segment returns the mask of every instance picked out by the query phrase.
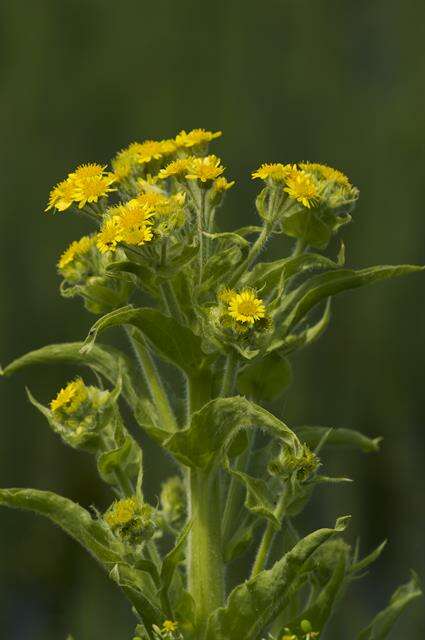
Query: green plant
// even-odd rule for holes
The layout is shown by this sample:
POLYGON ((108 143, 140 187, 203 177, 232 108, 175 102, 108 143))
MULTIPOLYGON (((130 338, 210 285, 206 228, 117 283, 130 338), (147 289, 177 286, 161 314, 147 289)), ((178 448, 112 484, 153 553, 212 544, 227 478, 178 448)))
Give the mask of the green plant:
MULTIPOLYGON (((69 246, 58 262, 64 297, 81 297, 88 311, 100 315, 84 342, 47 346, 16 359, 2 372, 5 376, 34 364, 67 363, 87 367, 95 374, 96 386, 88 385, 78 376, 46 407, 27 392, 30 400, 66 444, 93 454, 101 479, 109 485, 116 497, 106 511, 88 510, 54 493, 28 489, 0 489, 0 504, 34 511, 49 517, 91 553, 130 601, 137 619, 136 637, 153 639, 256 640, 260 638, 309 639, 321 637, 334 609, 350 585, 382 553, 383 544, 363 558, 340 538, 350 518, 342 516, 335 525, 300 537, 293 523, 319 485, 348 481, 322 475, 320 455, 330 444, 377 452, 380 441, 354 431, 310 426, 294 430, 262 406, 278 398, 291 382, 290 354, 315 342, 328 327, 332 296, 353 288, 423 270, 422 266, 376 266, 358 270, 346 268, 342 242, 336 260, 323 254, 333 236, 348 222, 359 193, 343 173, 321 164, 263 165, 252 175, 263 184, 255 203, 262 224, 220 233, 215 218, 232 183, 225 180, 220 159, 208 153, 208 144, 221 134, 197 129, 169 140, 134 143, 113 159, 111 173, 98 164, 81 165, 52 190, 47 211, 82 213, 99 229, 69 246), (147 503, 143 491, 143 465, 140 445, 124 424, 119 402, 127 402, 136 422, 175 463, 177 473, 162 484, 159 507, 147 503), (257 262, 269 239, 280 235, 296 239, 291 255, 274 261, 257 262), (245 582, 230 590, 226 587, 226 566, 242 554, 254 558, 245 582), (123 327, 132 348, 131 357, 119 349, 97 343, 98 336, 110 327, 123 327), (161 361, 171 364, 186 385, 176 385, 161 361)), ((398 615, 421 593, 414 573, 410 581, 395 592, 387 608, 357 635, 358 640, 385 639, 398 615)))

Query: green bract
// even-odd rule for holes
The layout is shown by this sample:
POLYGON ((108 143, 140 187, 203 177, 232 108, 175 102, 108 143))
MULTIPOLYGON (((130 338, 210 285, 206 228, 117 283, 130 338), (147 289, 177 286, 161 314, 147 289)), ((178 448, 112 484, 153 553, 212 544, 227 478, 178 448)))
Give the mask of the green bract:
MULTIPOLYGON (((382 553, 385 542, 362 559, 342 538, 350 517, 340 517, 334 527, 298 533, 294 523, 318 487, 350 480, 326 476, 326 451, 331 448, 337 456, 342 448, 378 453, 380 439, 353 430, 311 426, 293 428, 271 411, 269 404, 287 392, 293 380, 291 354, 317 341, 331 321, 331 297, 344 291, 424 270, 416 265, 374 266, 357 270, 346 266, 343 244, 336 259, 319 253, 350 219, 359 192, 341 172, 321 164, 263 164, 252 176, 264 182, 256 201, 260 224, 222 233, 216 220, 229 188, 220 159, 208 153, 208 144, 221 134, 198 129, 169 140, 134 143, 117 154, 112 163, 113 173, 96 164, 80 166, 52 190, 47 210, 81 213, 98 227, 94 233, 72 243, 58 261, 63 296, 82 296, 86 309, 98 316, 85 341, 47 346, 20 357, 3 370, 4 377, 33 365, 66 363, 94 374, 95 385, 76 377, 45 407, 28 391, 28 397, 65 444, 93 455, 100 478, 111 487, 111 504, 104 512, 87 510, 65 498, 46 491, 27 489, 1 489, 0 504, 44 514, 80 543, 98 561, 131 604, 136 617, 134 640, 259 640, 263 638, 295 640, 320 638, 353 581, 382 553), (125 401, 137 424, 173 459, 177 471, 158 488, 154 505, 144 496, 142 449, 124 421, 119 405, 125 401), (282 234, 297 240, 291 253, 274 261, 258 260, 269 239, 282 234), (232 589, 226 581, 226 567, 237 557, 245 557, 245 581, 232 589), (97 342, 111 328, 123 329, 130 349, 126 352, 97 342)), ((360 640, 384 640, 399 615, 421 592, 415 574, 392 595, 389 605, 370 622, 349 619, 360 640)))

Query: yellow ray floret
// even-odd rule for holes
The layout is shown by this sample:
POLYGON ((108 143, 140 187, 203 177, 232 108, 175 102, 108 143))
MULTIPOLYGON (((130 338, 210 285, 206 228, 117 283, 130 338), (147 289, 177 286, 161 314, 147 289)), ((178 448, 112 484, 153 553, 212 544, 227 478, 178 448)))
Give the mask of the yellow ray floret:
POLYGON ((75 412, 80 406, 87 399, 88 395, 87 389, 82 379, 78 377, 77 379, 69 383, 65 388, 61 389, 55 398, 50 402, 50 409, 54 412, 60 410, 70 414, 75 412))
POLYGON ((346 187, 351 187, 351 184, 347 176, 342 172, 334 168, 328 166, 324 164, 316 163, 312 163, 306 162, 299 165, 304 171, 309 172, 317 172, 319 175, 327 180, 335 182, 346 187))
POLYGON ((134 517, 139 505, 138 501, 136 497, 130 497, 115 502, 107 513, 105 514, 104 519, 112 529, 116 527, 128 524, 134 517))
POLYGON ((199 180, 202 182, 206 182, 210 180, 214 180, 220 176, 224 171, 224 167, 220 165, 221 161, 217 156, 213 155, 202 157, 192 157, 189 167, 188 172, 185 177, 190 180, 199 180))
POLYGON ((87 163, 78 166, 74 172, 70 173, 69 177, 75 180, 87 178, 95 176, 102 176, 106 168, 106 165, 103 166, 99 164, 95 163, 87 163))
POLYGON ((94 244, 94 237, 90 236, 84 236, 77 241, 73 241, 69 246, 62 254, 59 260, 58 264, 58 268, 62 269, 69 264, 73 262, 75 258, 88 252, 94 244))
POLYGON ((260 166, 257 170, 252 173, 252 178, 254 179, 258 178, 264 180, 270 179, 278 181, 284 181, 297 169, 295 164, 270 163, 265 163, 260 166))
POLYGON ((187 133, 183 130, 176 136, 175 140, 175 144, 179 147, 190 148, 196 145, 207 143, 218 137, 222 135, 222 131, 213 132, 200 128, 194 129, 187 133))
POLYGON ((264 304, 262 300, 256 297, 255 293, 251 289, 246 289, 233 295, 228 303, 228 307, 229 315, 239 322, 252 325, 256 321, 265 317, 266 313, 264 304))
POLYGON ((166 632, 168 633, 177 631, 178 623, 170 620, 165 620, 162 626, 162 631, 166 632))
POLYGON ((75 183, 72 179, 68 178, 62 181, 55 186, 50 193, 49 198, 48 205, 45 210, 55 209, 58 211, 64 211, 72 205, 74 201, 75 183))
POLYGON ((319 190, 311 175, 301 170, 296 170, 286 180, 287 185, 283 190, 288 193, 290 197, 303 204, 304 207, 310 208, 315 204, 316 204, 319 198, 319 190))
POLYGON ((111 251, 115 250, 116 246, 119 241, 119 237, 116 219, 110 218, 106 219, 101 229, 95 238, 97 247, 101 253, 106 253, 107 251, 111 251))

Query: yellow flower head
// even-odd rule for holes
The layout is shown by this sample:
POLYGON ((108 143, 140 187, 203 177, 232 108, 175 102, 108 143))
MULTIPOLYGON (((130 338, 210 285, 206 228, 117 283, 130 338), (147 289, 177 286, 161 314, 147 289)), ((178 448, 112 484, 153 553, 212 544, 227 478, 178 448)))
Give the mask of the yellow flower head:
POLYGON ((104 519, 112 529, 121 526, 128 524, 134 517, 139 505, 139 503, 136 497, 130 497, 115 502, 105 515, 104 519))
POLYGON ((55 209, 58 211, 64 211, 72 205, 74 201, 75 185, 74 181, 68 177, 67 179, 60 182, 50 192, 48 204, 45 210, 55 209))
POLYGON ((227 287, 225 287, 225 288, 218 292, 218 296, 217 296, 219 300, 220 301, 226 304, 230 303, 231 300, 237 295, 236 291, 227 287))
POLYGON ((55 398, 51 401, 50 406, 51 411, 53 412, 61 410, 68 414, 73 414, 88 397, 88 393, 83 381, 81 378, 77 378, 77 379, 69 383, 65 388, 61 389, 55 398))
POLYGON ((120 151, 112 161, 112 167, 117 180, 121 180, 127 178, 132 172, 134 168, 138 163, 138 155, 136 151, 132 148, 128 148, 120 151))
POLYGON ((94 243, 94 237, 88 236, 84 236, 77 241, 73 241, 69 246, 62 254, 59 260, 58 264, 58 268, 62 269, 74 261, 75 258, 82 255, 86 253, 90 250, 94 243))
POLYGON ((235 183, 235 181, 230 181, 232 182, 227 181, 225 177, 221 176, 214 181, 214 189, 218 192, 223 192, 229 190, 235 183))
POLYGON ((102 166, 96 163, 87 163, 78 166, 74 172, 70 173, 69 177, 76 180, 87 178, 95 176, 102 176, 107 166, 102 166))
POLYGON ((319 190, 311 175, 302 170, 296 170, 287 178, 286 183, 287 185, 284 189, 292 198, 303 204, 304 207, 310 208, 319 200, 319 190))
POLYGON ((174 632, 177 630, 178 624, 179 623, 169 620, 165 620, 162 626, 162 631, 170 633, 170 632, 174 632))
POLYGON ((159 179, 165 179, 171 177, 180 177, 185 175, 189 169, 191 165, 191 160, 188 158, 182 158, 171 162, 164 168, 159 171, 158 176, 159 179))
POLYGON ((175 144, 179 147, 190 148, 194 146, 210 142, 214 139, 219 137, 222 135, 222 131, 213 132, 207 131, 204 129, 198 128, 191 131, 187 133, 183 130, 176 136, 175 140, 175 144))
POLYGON ((115 250, 117 244, 119 240, 119 236, 117 223, 114 218, 109 218, 105 220, 100 231, 96 236, 96 245, 100 252, 104 253, 115 250))
POLYGON ((228 309, 229 315, 239 322, 253 325, 255 321, 265 317, 266 313, 264 304, 262 300, 256 297, 255 293, 249 289, 241 290, 241 293, 235 293, 230 299, 228 303, 228 309))
POLYGON ((301 169, 307 172, 316 172, 321 177, 325 179, 350 188, 351 184, 347 176, 342 172, 338 170, 323 164, 317 163, 311 163, 307 162, 305 163, 300 163, 301 169))
POLYGON ((153 207, 147 204, 142 203, 137 197, 123 205, 119 205, 109 211, 117 225, 117 239, 130 244, 141 245, 152 239, 152 232, 150 228, 151 221, 150 220, 154 213, 153 207))
POLYGON ((78 206, 81 210, 87 203, 97 202, 100 198, 105 196, 110 192, 117 190, 110 186, 117 180, 113 174, 107 174, 105 175, 100 174, 96 175, 92 175, 76 179, 75 180, 74 200, 78 202, 78 206))
POLYGON ((219 157, 213 155, 202 157, 193 157, 190 159, 189 172, 186 176, 187 179, 194 180, 199 180, 203 183, 210 180, 214 180, 224 172, 224 167, 221 166, 219 157))
POLYGON ((271 179, 277 181, 285 181, 296 169, 296 165, 277 163, 261 164, 257 170, 252 173, 252 178, 254 179, 258 178, 264 180, 271 179))

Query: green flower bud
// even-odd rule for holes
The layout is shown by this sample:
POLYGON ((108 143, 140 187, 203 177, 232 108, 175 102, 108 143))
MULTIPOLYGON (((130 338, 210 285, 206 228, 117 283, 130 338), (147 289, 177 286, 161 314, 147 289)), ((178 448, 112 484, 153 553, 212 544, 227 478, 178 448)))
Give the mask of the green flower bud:
POLYGON ((316 471, 320 464, 319 458, 309 449, 307 445, 303 444, 300 453, 294 454, 286 448, 283 449, 278 457, 269 463, 269 472, 273 475, 277 475, 284 479, 292 479, 301 482, 307 481, 316 471))
POLYGON ((155 509, 148 504, 143 502, 138 497, 134 496, 129 498, 125 498, 114 502, 104 515, 104 519, 114 533, 122 540, 132 545, 139 545, 148 540, 152 537, 157 529, 157 521, 155 509))

